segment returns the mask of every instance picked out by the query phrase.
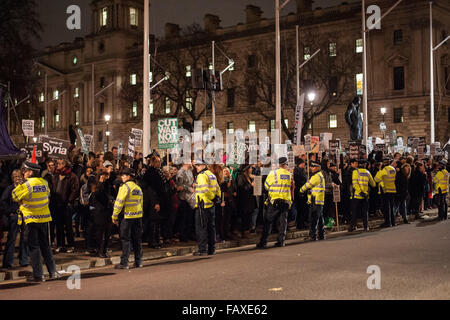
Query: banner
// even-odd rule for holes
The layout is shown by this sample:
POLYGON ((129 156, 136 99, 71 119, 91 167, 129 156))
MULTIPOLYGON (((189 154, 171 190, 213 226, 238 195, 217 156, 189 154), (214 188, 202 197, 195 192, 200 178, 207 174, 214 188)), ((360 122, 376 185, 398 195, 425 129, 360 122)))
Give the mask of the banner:
POLYGON ((303 112, 304 108, 305 94, 303 93, 299 98, 297 102, 297 104, 295 114, 295 124, 294 137, 293 141, 294 145, 300 145, 301 143, 301 137, 303 122, 303 112))
POLYGON ((311 136, 311 153, 319 153, 319 140, 320 140, 319 136, 311 136))
POLYGON ((133 133, 131 133, 129 137, 128 144, 128 156, 132 159, 134 159, 135 147, 135 137, 133 133))
POLYGON ((134 128, 132 128, 131 132, 134 134, 135 138, 135 147, 140 147, 142 146, 143 130, 134 128))
POLYGON ((305 140, 305 152, 310 153, 312 149, 311 148, 312 144, 311 143, 311 136, 309 133, 307 136, 306 134, 304 138, 305 140))
POLYGON ((298 157, 307 153, 305 151, 305 146, 303 145, 294 145, 292 146, 293 148, 294 156, 298 156, 298 157))
POLYGON ((36 154, 36 158, 38 162, 42 161, 43 151, 43 144, 41 143, 33 143, 29 144, 19 144, 19 149, 27 154, 27 159, 31 159, 32 158, 33 146, 35 146, 36 154))
POLYGON ((178 119, 174 118, 167 118, 158 120, 157 124, 158 146, 159 149, 173 149, 178 142, 178 119))
POLYGON ((70 141, 63 140, 55 138, 47 137, 41 135, 40 137, 39 135, 39 140, 43 145, 43 152, 48 152, 48 156, 51 158, 63 159, 67 159, 70 145, 70 141))
POLYGON ((87 155, 89 151, 89 149, 86 144, 85 138, 83 134, 81 129, 77 129, 80 139, 82 145, 83 153, 87 155))
POLYGON ((34 135, 34 120, 22 120, 22 128, 24 135, 24 136, 29 137, 33 137, 34 135))
POLYGON ((320 152, 323 152, 329 149, 329 140, 330 142, 334 134, 330 133, 321 133, 320 136, 320 152))
POLYGON ((84 137, 86 145, 87 150, 89 151, 93 140, 93 136, 89 134, 85 134, 84 137))

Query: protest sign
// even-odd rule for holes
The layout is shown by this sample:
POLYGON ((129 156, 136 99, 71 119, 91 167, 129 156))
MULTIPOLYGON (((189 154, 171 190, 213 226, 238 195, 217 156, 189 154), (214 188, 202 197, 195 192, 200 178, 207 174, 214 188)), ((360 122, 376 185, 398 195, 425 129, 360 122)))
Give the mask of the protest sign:
POLYGON ((158 146, 159 149, 173 149, 178 142, 178 119, 174 118, 167 118, 158 120, 157 124, 158 146))
POLYGON ((253 191, 254 189, 253 195, 256 196, 261 196, 262 194, 262 176, 259 175, 254 177, 254 186, 253 191))
POLYGON ((353 143, 352 142, 349 146, 349 153, 350 159, 358 159, 359 157, 359 144, 353 143))
POLYGON ((319 136, 311 136, 311 153, 319 153, 319 140, 320 140, 319 136))
POLYGON ((36 156, 36 158, 38 162, 42 161, 43 151, 43 144, 41 143, 32 143, 28 144, 19 144, 19 146, 20 150, 26 153, 27 160, 32 158, 33 146, 35 146, 36 156))
POLYGON ((143 130, 134 128, 132 128, 131 132, 134 134, 135 138, 135 147, 141 147, 142 145, 143 130))
POLYGON ((24 135, 24 136, 29 137, 33 137, 34 135, 34 120, 22 120, 22 128, 24 135))
POLYGON ((307 134, 309 135, 305 135, 305 152, 311 152, 311 135, 307 134))
POLYGON ((40 137, 39 135, 39 140, 43 145, 43 152, 48 152, 48 156, 51 158, 63 159, 67 159, 70 145, 70 141, 63 140, 55 138, 47 137, 41 135, 40 137))

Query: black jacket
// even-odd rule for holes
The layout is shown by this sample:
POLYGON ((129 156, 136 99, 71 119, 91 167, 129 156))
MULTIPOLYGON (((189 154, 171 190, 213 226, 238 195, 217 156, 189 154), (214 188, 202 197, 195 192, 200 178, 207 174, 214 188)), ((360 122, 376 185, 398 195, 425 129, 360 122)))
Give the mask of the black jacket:
POLYGON ((13 191, 15 187, 14 185, 9 185, 4 191, 1 196, 0 201, 0 216, 3 215, 7 217, 12 213, 16 213, 19 208, 19 204, 18 203, 13 201, 12 198, 12 191, 13 191))

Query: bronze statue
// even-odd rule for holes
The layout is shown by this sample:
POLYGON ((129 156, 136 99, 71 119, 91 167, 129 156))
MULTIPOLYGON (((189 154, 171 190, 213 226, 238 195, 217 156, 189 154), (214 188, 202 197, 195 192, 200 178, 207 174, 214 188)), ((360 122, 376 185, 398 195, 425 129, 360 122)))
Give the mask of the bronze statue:
POLYGON ((358 140, 362 140, 363 132, 362 134, 363 126, 363 121, 361 116, 360 109, 361 98, 357 95, 349 104, 346 111, 345 116, 346 121, 350 128, 350 140, 354 141, 358 140))

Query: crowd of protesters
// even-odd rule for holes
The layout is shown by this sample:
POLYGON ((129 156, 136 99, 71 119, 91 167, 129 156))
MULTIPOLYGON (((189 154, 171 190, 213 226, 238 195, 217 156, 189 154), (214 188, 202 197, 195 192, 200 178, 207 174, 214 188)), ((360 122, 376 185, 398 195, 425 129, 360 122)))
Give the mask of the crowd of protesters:
MULTIPOLYGON (((135 173, 135 179, 143 193, 143 227, 142 242, 153 248, 159 248, 179 242, 195 241, 195 181, 197 173, 195 167, 190 164, 174 165, 155 151, 144 158, 142 154, 137 153, 132 161, 123 156, 119 160, 117 147, 113 147, 111 151, 104 153, 90 153, 86 155, 74 149, 67 159, 50 159, 44 154, 40 162, 41 176, 47 181, 51 191, 49 205, 52 218, 50 225, 50 241, 54 253, 71 253, 76 249, 100 257, 108 257, 113 236, 119 232, 111 219, 115 200, 121 184, 120 173, 126 168, 132 168, 135 173), (84 246, 75 248, 75 238, 84 238, 84 246)), ((376 217, 380 215, 401 215, 404 223, 408 223, 408 214, 420 218, 422 213, 437 206, 439 200, 433 185, 436 172, 446 163, 439 159, 419 159, 411 155, 397 153, 389 158, 384 158, 382 154, 373 152, 363 161, 352 160, 342 155, 333 161, 324 153, 319 160, 315 154, 295 158, 295 166, 292 171, 294 183, 293 203, 289 210, 288 222, 290 228, 305 229, 311 224, 307 195, 298 191, 309 180, 308 161, 320 161, 322 173, 325 179, 325 196, 323 216, 326 221, 340 220, 341 224, 352 224, 353 171, 362 165, 374 179, 383 167, 390 166, 396 170, 392 211, 387 203, 382 184, 378 183, 369 189, 368 199, 368 216, 376 217), (340 186, 341 201, 336 206, 332 196, 336 185, 340 186)), ((247 238, 256 232, 263 219, 267 191, 262 188, 262 195, 254 196, 255 177, 263 174, 272 164, 259 163, 251 165, 231 165, 217 164, 209 165, 208 169, 215 175, 221 191, 221 200, 215 203, 216 242, 241 238, 247 238)), ((11 200, 11 191, 23 181, 20 160, 0 161, 0 239, 7 232, 7 239, 3 249, 3 268, 13 268, 16 239, 20 232, 19 263, 22 267, 28 265, 28 249, 22 238, 24 225, 19 225, 17 212, 19 204, 11 200)), ((448 217, 446 213, 439 216, 442 220, 448 217)), ((266 176, 262 176, 263 187, 266 176)), ((390 227, 386 222, 381 226, 390 227)), ((277 232, 275 224, 272 232, 277 232)))

